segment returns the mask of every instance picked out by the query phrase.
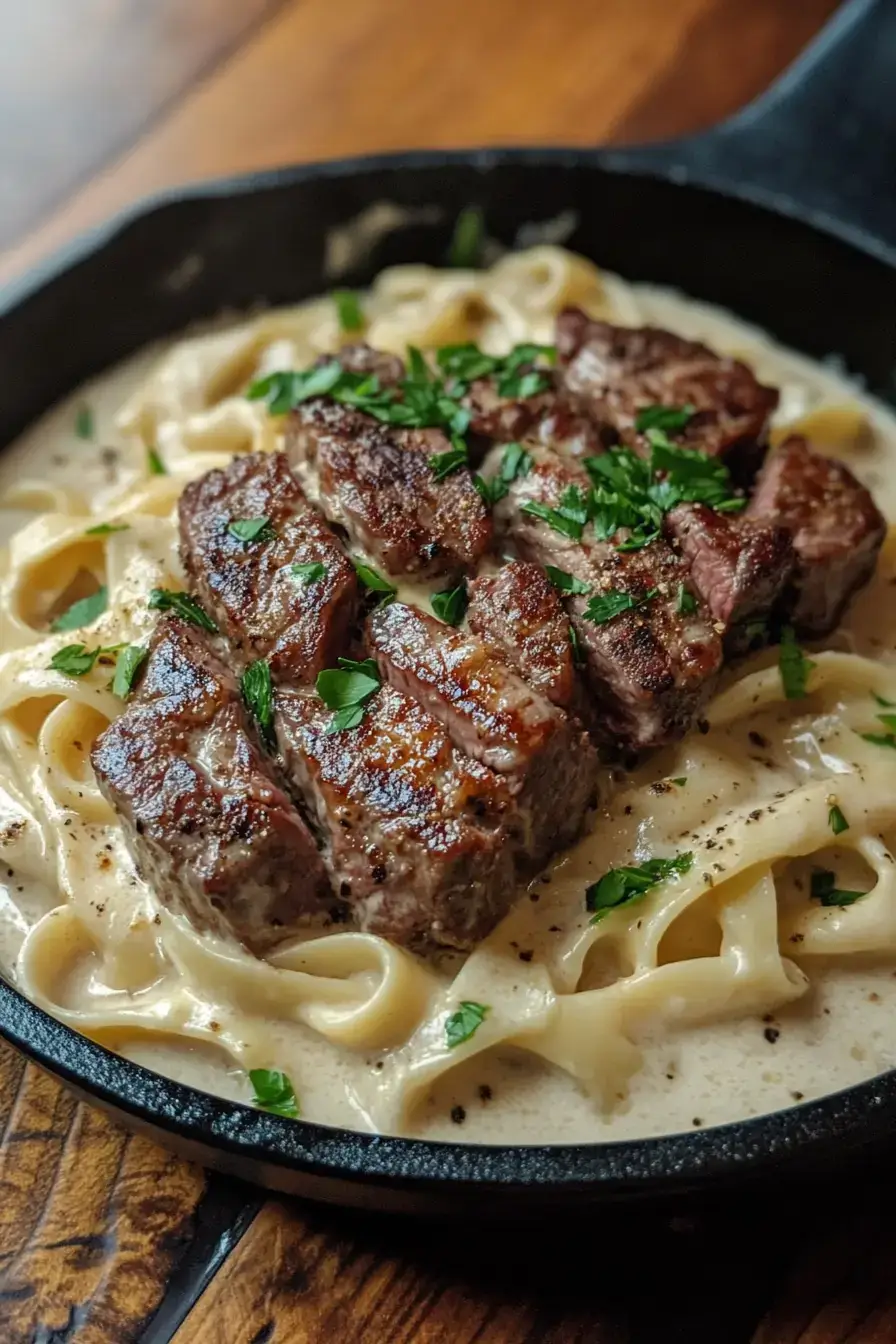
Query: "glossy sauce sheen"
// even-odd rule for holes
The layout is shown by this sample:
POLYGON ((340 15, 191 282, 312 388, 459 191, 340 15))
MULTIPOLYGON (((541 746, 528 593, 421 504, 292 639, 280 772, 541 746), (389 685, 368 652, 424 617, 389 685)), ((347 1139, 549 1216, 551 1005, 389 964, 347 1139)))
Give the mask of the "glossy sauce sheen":
MULTIPOLYGON (((669 1020, 640 1022, 637 1035, 645 1059, 626 1096, 610 1106, 597 1104, 568 1073, 513 1045, 465 1061, 422 1092, 404 1129, 421 1136, 486 1143, 595 1141, 679 1131, 767 1112, 847 1086, 896 1065, 896 961, 889 955, 856 960, 811 958, 811 992, 766 1020, 750 1015, 669 1029, 669 1020)), ((785 786, 774 746, 787 738, 808 760, 826 747, 802 733, 801 708, 785 703, 762 708, 754 718, 693 735, 621 780, 602 779, 604 802, 589 835, 520 893, 528 941, 511 938, 503 950, 502 974, 511 993, 515 960, 528 964, 550 948, 555 966, 574 953, 575 938, 559 914, 607 869, 659 844, 679 849, 708 821, 747 796, 761 814, 785 786)), ((782 388, 782 405, 774 424, 792 422, 821 403, 843 409, 844 432, 822 449, 842 457, 869 487, 889 520, 896 518, 896 421, 835 372, 777 348, 760 334, 724 314, 663 291, 632 287, 643 319, 745 358, 763 379, 782 388), (851 434, 851 409, 861 405, 874 429, 851 434)), ((160 352, 141 355, 94 383, 48 415, 0 460, 0 491, 27 476, 83 493, 95 507, 113 497, 129 470, 127 454, 116 461, 101 450, 120 441, 113 417, 160 352), (96 441, 80 443, 71 431, 78 406, 86 401, 94 410, 96 441)), ((382 1127, 378 1098, 390 1071, 390 1047, 361 1051, 327 1041, 307 1020, 275 1012, 253 1023, 269 1059, 295 1078, 306 1117, 355 1129, 382 1127)), ((214 1030, 227 1031, 233 1007, 215 998, 214 983, 196 982, 195 1020, 208 1026, 204 1039, 142 1037, 126 1030, 94 1033, 114 1048, 149 1067, 217 1094, 248 1101, 246 1076, 214 1042, 214 1030)), ((93 882, 93 908, 100 911, 107 947, 115 947, 118 989, 141 990, 129 980, 130 966, 150 964, 155 902, 133 875, 119 831, 107 826, 93 882)), ((825 643, 895 666, 894 562, 886 546, 874 581, 854 601, 841 632, 825 643)), ((15 984, 22 940, 36 919, 57 905, 56 893, 0 867, 0 964, 15 984)), ((66 964, 65 982, 53 991, 58 1002, 76 1011, 98 1002, 97 957, 88 950, 66 964)), ((399 598, 428 607, 428 594, 446 584, 438 580, 400 587, 399 598)), ((0 511, 4 538, 31 516, 19 507, 0 511)), ((340 745, 330 737, 322 772, 338 776, 340 745)), ((0 827, 16 822, 15 799, 0 791, 0 827)), ((454 969, 448 962, 432 973, 431 992, 440 993, 454 969)), ((610 972, 596 954, 587 965, 591 984, 610 972)), ((148 566, 160 544, 149 535, 141 545, 148 566)), ((823 438, 837 412, 820 422, 823 438)), ((6 768, 0 755, 0 787, 6 768)))

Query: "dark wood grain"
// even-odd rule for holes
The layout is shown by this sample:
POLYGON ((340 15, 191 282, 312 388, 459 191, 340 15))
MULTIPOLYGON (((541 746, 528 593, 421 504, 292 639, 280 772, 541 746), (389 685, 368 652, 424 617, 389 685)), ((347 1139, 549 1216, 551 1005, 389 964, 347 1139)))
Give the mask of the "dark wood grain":
MULTIPOLYGON (((0 1344, 319 1344, 795 1344, 894 1344, 896 1340, 896 1237, 884 1179, 868 1179, 846 1192, 812 1191, 675 1217, 601 1212, 572 1225, 558 1219, 513 1229, 409 1223, 267 1201, 222 1178, 205 1175, 76 1102, 58 1085, 0 1045, 0 1344)), ((456 0, 450 7, 388 0, 43 0, 30 6, 0 0, 4 37, 0 65, 0 244, 49 211, 50 215, 0 258, 0 274, 9 275, 68 237, 149 191, 187 179, 368 149, 498 142, 593 143, 659 137, 710 124, 759 93, 835 7, 835 0, 522 0, 456 0)))

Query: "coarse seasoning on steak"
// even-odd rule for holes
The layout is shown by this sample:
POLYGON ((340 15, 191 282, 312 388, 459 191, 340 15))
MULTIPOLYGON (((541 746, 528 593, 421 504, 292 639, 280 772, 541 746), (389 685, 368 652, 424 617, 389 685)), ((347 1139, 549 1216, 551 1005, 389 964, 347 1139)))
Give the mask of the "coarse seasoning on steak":
POLYGON ((503 443, 530 439, 574 459, 580 459, 601 453, 617 436, 586 413, 573 397, 552 385, 549 389, 528 397, 503 396, 498 392, 496 378, 481 378, 472 382, 462 401, 471 414, 470 431, 475 439, 503 443))
POLYGON ((489 515, 464 465, 442 476, 437 460, 452 451, 452 443, 439 428, 409 428, 382 422, 365 412, 323 397, 299 405, 288 417, 285 442, 291 460, 302 479, 312 481, 326 517, 345 531, 353 543, 391 576, 425 579, 441 576, 458 577, 473 570, 491 545, 492 531, 489 515))
POLYGON ((683 735, 712 688, 723 657, 719 632, 701 605, 695 611, 681 610, 680 591, 688 584, 688 570, 683 560, 662 538, 634 551, 620 551, 614 543, 597 541, 588 522, 572 528, 574 535, 558 529, 563 515, 553 523, 526 511, 529 504, 558 513, 573 486, 584 501, 590 484, 584 473, 548 452, 532 448, 530 471, 516 478, 495 508, 496 528, 511 539, 522 556, 543 566, 552 565, 587 587, 586 593, 572 593, 565 599, 583 658, 595 716, 601 722, 606 739, 617 748, 639 750, 659 746, 683 735), (598 598, 614 600, 621 598, 634 604, 602 622, 589 617, 592 602, 598 598))
POLYGON ((747 510, 747 518, 781 525, 791 533, 796 561, 789 589, 785 595, 784 613, 800 634, 814 638, 829 633, 838 624, 852 595, 871 578, 886 531, 886 523, 869 492, 843 463, 812 451, 804 437, 790 436, 768 457, 747 510))
POLYGON ((513 560, 504 565, 497 574, 478 577, 468 583, 469 602, 467 620, 470 629, 503 657, 510 668, 555 705, 565 709, 572 709, 577 687, 569 620, 559 596, 540 566, 527 561, 513 560))
POLYGON ((309 692, 281 689, 276 693, 275 718, 278 741, 293 783, 307 801, 336 890, 352 910, 361 928, 415 948, 438 946, 467 949, 485 937, 506 912, 514 895, 512 852, 500 819, 512 805, 503 784, 488 768, 458 752, 442 726, 415 700, 385 685, 373 697, 359 726, 342 732, 330 732, 333 714, 309 692))
POLYGON ((223 631, 236 645, 243 661, 267 657, 275 680, 310 681, 343 650, 357 609, 359 592, 355 570, 319 512, 308 502, 283 453, 236 456, 226 469, 211 471, 186 486, 179 503, 181 558, 192 588, 223 631), (258 533, 248 538, 238 534, 247 524, 258 533))
POLYGON ((523 866, 540 867, 550 854, 575 838, 596 792, 597 755, 583 729, 518 676, 475 635, 460 631, 411 606, 396 602, 373 613, 368 622, 368 642, 385 680, 421 703, 446 730, 456 747, 502 776, 515 802, 515 817, 507 823, 513 827, 523 866))
POLYGON ((675 442, 725 460, 739 484, 751 480, 764 455, 769 420, 779 401, 778 390, 760 384, 750 368, 741 361, 717 355, 706 346, 655 327, 628 328, 593 319, 571 307, 558 314, 556 336, 560 375, 565 390, 584 403, 596 421, 612 427, 623 441, 642 454, 650 453, 646 437, 636 426, 637 414, 652 406, 692 408, 693 414, 675 436, 675 442))
POLYGON ((713 619, 725 627, 725 650, 732 655, 765 641, 768 636, 767 621, 794 568, 794 551, 789 531, 773 523, 717 512, 703 504, 683 503, 675 507, 664 517, 664 533, 688 566, 690 589, 703 600, 713 619))
POLYGON ((208 646, 206 635, 174 617, 163 617, 153 636, 148 657, 136 691, 122 715, 101 734, 93 748, 92 761, 99 787, 120 817, 137 869, 164 904, 187 915, 197 929, 231 935, 258 953, 332 910, 335 904, 324 866, 308 828, 275 779, 248 723, 236 681, 208 646))

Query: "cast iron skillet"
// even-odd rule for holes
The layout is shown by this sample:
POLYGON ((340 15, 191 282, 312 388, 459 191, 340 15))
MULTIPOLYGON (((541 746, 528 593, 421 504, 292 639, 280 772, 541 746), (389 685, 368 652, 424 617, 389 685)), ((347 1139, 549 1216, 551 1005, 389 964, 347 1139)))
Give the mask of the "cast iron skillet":
MULTIPOLYGON (((484 208, 490 234, 512 245, 522 224, 574 212, 568 246, 627 276, 665 283, 730 308, 812 356, 838 355, 878 393, 893 394, 896 357, 896 5, 890 0, 852 0, 770 93, 727 124, 687 140, 630 150, 535 149, 406 154, 321 164, 206 184, 158 199, 93 234, 0 297, 0 443, 6 443, 63 394, 143 344, 229 307, 294 301, 330 287, 324 264, 326 234, 380 200, 424 211, 419 223, 388 233, 341 283, 365 284, 384 265, 405 261, 441 262, 457 211, 474 201, 484 208)), ((406 1210, 511 1210, 593 1200, 680 1195, 772 1173, 826 1171, 884 1141, 896 1120, 896 1071, 816 1102, 743 1123, 644 1141, 541 1148, 479 1147, 363 1135, 269 1116, 171 1082, 110 1053, 57 1022, 0 981, 0 1032, 79 1093, 186 1155, 271 1187, 329 1201, 406 1210)))

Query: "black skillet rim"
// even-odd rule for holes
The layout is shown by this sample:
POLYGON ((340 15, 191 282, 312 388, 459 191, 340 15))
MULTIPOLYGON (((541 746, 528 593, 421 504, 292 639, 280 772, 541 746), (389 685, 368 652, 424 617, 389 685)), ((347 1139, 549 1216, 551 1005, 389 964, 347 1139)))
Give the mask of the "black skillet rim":
MULTIPOLYGON (((371 1134, 280 1118, 169 1079, 108 1050, 57 1019, 0 978, 0 1034, 44 1068, 111 1109, 149 1127, 246 1162, 273 1166, 310 1178, 414 1191, 477 1189, 605 1193, 631 1197, 740 1181, 798 1161, 810 1170, 827 1157, 837 1162, 890 1136, 896 1113, 896 1069, 816 1100, 730 1124, 648 1138, 587 1144, 524 1146, 467 1144, 371 1134)), ((61 248, 0 290, 0 322, 14 316, 17 306, 144 218, 190 201, 266 191, 317 178, 462 165, 483 173, 502 165, 560 165, 715 189, 714 182, 690 182, 675 162, 672 144, 665 164, 664 146, 651 147, 649 159, 632 150, 493 148, 453 151, 423 151, 354 157, 214 179, 153 194, 61 248)), ((727 181, 720 193, 805 224, 885 263, 893 264, 893 253, 870 235, 860 233, 832 217, 801 210, 798 202, 748 184, 732 187, 727 181)))

